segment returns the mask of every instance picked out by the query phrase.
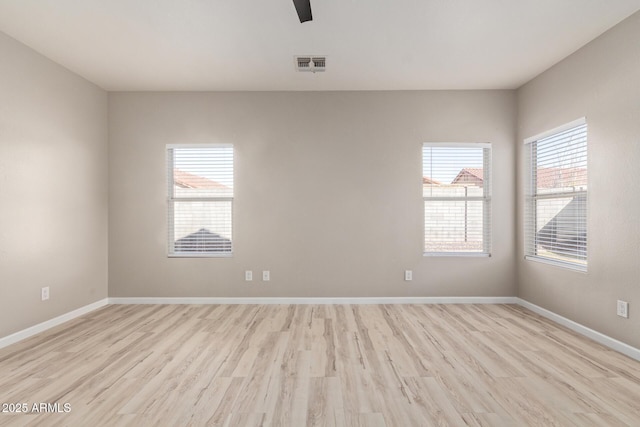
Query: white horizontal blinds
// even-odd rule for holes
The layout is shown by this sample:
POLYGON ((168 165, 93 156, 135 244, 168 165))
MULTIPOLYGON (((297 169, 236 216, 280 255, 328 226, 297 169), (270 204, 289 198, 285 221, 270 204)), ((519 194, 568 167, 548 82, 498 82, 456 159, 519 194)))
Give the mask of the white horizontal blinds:
POLYGON ((202 146, 168 147, 169 205, 169 254, 179 256, 209 256, 230 255, 232 251, 232 212, 234 191, 233 186, 233 147, 229 145, 202 146))
POLYGON ((530 170, 525 218, 526 233, 525 252, 527 256, 544 259, 581 269, 586 269, 587 261, 587 126, 585 122, 528 143, 527 151, 530 170))
POLYGON ((423 188, 424 210, 424 254, 490 254, 490 197, 491 191, 490 144, 423 144, 423 188))

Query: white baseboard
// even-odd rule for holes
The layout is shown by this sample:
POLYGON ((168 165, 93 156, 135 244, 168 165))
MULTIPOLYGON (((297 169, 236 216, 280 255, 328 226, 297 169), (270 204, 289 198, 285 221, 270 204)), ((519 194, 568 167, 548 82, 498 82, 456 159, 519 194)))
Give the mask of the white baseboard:
POLYGON ((67 313, 25 329, 4 337, 0 338, 0 348, 3 348, 12 344, 52 328, 73 319, 107 305, 109 300, 105 298, 67 313))
POLYGON ((0 337, 0 349, 42 332, 109 304, 242 304, 502 304, 515 304, 517 299, 513 297, 365 297, 305 298, 251 297, 231 297, 227 298, 207 297, 146 297, 120 298, 116 297, 104 299, 4 337, 0 337))
POLYGON ((517 297, 313 297, 309 298, 299 297, 282 298, 278 297, 230 297, 226 298, 210 297, 115 297, 109 299, 109 304, 200 304, 204 305, 211 304, 319 304, 323 305, 330 304, 413 304, 517 304, 517 297))
POLYGON ((517 297, 334 297, 305 298, 301 297, 284 298, 272 297, 231 297, 227 298, 205 297, 117 297, 104 299, 72 311, 5 337, 0 338, 0 349, 49 329, 109 304, 261 304, 407 304, 517 304, 595 341, 634 359, 640 361, 640 349, 631 346, 587 327, 543 308, 517 297))
POLYGON ((628 356, 636 360, 640 361, 640 349, 631 346, 606 335, 571 320, 520 298, 516 298, 517 304, 534 312, 552 321, 568 328, 601 344, 612 349, 628 356))

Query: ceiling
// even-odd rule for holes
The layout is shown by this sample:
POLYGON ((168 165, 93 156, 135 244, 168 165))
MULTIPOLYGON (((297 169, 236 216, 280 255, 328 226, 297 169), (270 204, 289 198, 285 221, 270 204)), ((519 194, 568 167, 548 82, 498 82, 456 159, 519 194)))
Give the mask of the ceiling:
POLYGON ((292 0, 0 0, 0 30, 108 91, 358 90, 513 89, 523 84, 640 9, 640 0, 312 0, 313 21, 300 24, 292 0), (327 71, 323 73, 302 73, 295 70, 294 55, 327 55, 327 71))

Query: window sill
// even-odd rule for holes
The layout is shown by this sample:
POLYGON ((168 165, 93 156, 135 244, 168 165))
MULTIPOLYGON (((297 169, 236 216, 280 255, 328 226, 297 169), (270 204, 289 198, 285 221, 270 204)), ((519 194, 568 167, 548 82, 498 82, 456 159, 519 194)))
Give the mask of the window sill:
POLYGON ((424 252, 423 255, 425 257, 474 257, 487 258, 491 257, 491 253, 478 253, 456 252, 424 252))
POLYGON ((175 254, 168 254, 167 257, 170 258, 230 258, 234 255, 231 253, 220 254, 202 253, 177 253, 175 254))

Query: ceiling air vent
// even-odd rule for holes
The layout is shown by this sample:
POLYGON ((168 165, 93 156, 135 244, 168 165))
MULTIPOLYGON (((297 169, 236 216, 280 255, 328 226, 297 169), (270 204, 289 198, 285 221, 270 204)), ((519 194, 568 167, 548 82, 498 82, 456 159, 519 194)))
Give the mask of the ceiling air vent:
POLYGON ((326 62, 326 58, 324 57, 313 57, 312 60, 314 67, 317 71, 323 71, 325 70, 326 62))
POLYGON ((322 56, 295 56, 296 63, 296 67, 298 71, 302 71, 319 72, 325 71, 326 63, 326 57, 322 56))
POLYGON ((297 67, 298 71, 310 71, 311 65, 311 58, 309 57, 296 57, 297 67))

